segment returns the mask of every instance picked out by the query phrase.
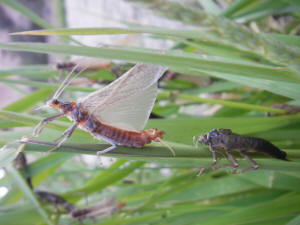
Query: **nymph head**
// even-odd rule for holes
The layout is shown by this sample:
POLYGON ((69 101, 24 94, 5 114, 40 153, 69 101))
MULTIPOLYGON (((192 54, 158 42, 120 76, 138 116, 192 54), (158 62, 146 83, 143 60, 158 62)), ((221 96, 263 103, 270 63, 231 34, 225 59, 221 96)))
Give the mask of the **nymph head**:
POLYGON ((196 142, 201 144, 203 145, 207 145, 216 137, 226 135, 231 135, 232 133, 233 132, 229 129, 214 129, 209 132, 201 136, 196 137, 195 135, 194 139, 194 143, 196 142), (197 141, 196 139, 197 137, 197 141))
POLYGON ((211 137, 215 136, 216 134, 217 136, 218 131, 215 129, 211 131, 202 135, 203 136, 194 136, 193 139, 195 145, 197 146, 198 142, 199 143, 203 145, 208 145, 210 142, 211 137))
POLYGON ((201 136, 198 136, 196 141, 195 138, 197 137, 194 137, 194 142, 200 143, 200 144, 204 145, 208 145, 210 140, 210 136, 209 134, 211 133, 207 133, 201 136))

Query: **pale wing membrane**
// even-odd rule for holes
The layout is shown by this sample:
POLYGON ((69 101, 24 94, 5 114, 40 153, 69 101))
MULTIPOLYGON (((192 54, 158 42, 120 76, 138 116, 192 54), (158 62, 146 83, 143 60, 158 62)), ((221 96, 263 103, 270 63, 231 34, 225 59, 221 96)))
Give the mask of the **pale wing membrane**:
MULTIPOLYGON (((149 117, 156 98, 157 92, 157 83, 155 83, 145 90, 139 93, 132 97, 128 98, 116 105, 109 107, 106 111, 100 112, 101 122, 120 128, 133 131, 141 131, 145 126, 149 117)), ((98 112, 96 112, 96 117, 98 112)))
POLYGON ((122 101, 129 97, 133 96, 139 92, 149 87, 159 79, 162 75, 166 69, 166 67, 158 66, 154 65, 138 64, 131 69, 123 75, 118 79, 113 82, 109 85, 97 91, 90 94, 81 100, 80 99, 80 104, 92 114, 95 110, 102 111, 107 110, 101 106, 105 103, 106 107, 113 104, 117 104, 122 101))
MULTIPOLYGON (((113 82, 111 84, 100 90, 92 93, 84 98, 80 102, 83 108, 88 110, 88 112, 94 116, 99 120, 104 122, 102 117, 105 115, 105 121, 108 125, 116 122, 113 118, 122 115, 121 110, 117 109, 119 105, 124 105, 125 100, 129 105, 133 104, 132 108, 140 108, 147 107, 142 105, 140 106, 136 104, 136 101, 142 102, 146 102, 150 101, 148 95, 153 97, 153 93, 154 88, 152 86, 157 83, 158 80, 163 74, 167 68, 162 66, 150 65, 143 64, 139 64, 135 66, 121 77, 113 82), (147 95, 143 96, 143 92, 148 89, 147 95), (145 99, 141 100, 139 97, 133 98, 136 96, 141 96, 145 99), (110 111, 110 116, 104 112, 108 110, 110 111), (132 101, 135 103, 128 103, 132 101)), ((143 109, 145 110, 140 109, 143 114, 138 116, 136 111, 134 115, 138 117, 148 118, 148 111, 152 109, 153 104, 148 104, 144 103, 151 108, 143 109)), ((141 118, 133 127, 138 130, 144 126, 145 122, 141 118)), ((118 121, 118 123, 129 124, 127 117, 123 115, 124 121, 118 121)), ((156 96, 156 90, 155 93, 156 96)))

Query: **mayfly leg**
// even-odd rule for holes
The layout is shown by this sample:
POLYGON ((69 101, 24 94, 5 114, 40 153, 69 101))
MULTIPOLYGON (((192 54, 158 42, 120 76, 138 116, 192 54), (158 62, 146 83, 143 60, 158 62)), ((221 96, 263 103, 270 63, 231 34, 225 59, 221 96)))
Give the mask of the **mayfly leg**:
POLYGON ((38 125, 34 128, 32 136, 34 137, 38 137, 39 135, 46 126, 47 124, 48 123, 55 120, 60 118, 64 116, 64 113, 59 113, 61 114, 54 115, 50 117, 44 119, 40 121, 38 125))
POLYGON ((211 145, 210 143, 209 145, 209 149, 212 154, 213 160, 213 162, 207 166, 201 169, 197 175, 197 176, 201 176, 202 173, 206 170, 213 167, 217 162, 217 159, 216 152, 212 146, 211 145))
POLYGON ((59 141, 62 137, 63 138, 55 147, 49 150, 49 152, 53 151, 60 147, 66 140, 70 138, 75 129, 77 128, 78 124, 79 123, 74 123, 74 124, 64 131, 63 134, 56 139, 55 138, 55 142, 59 141))
POLYGON ((103 150, 97 151, 97 156, 101 155, 102 154, 106 153, 116 148, 117 146, 113 141, 105 140, 107 142, 110 144, 111 144, 111 146, 103 150))

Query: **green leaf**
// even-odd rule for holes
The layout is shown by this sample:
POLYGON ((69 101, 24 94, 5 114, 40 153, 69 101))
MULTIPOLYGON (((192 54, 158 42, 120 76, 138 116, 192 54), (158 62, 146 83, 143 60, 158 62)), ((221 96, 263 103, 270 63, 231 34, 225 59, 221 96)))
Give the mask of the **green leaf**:
POLYGON ((11 165, 7 167, 7 170, 9 173, 13 178, 15 182, 22 191, 24 194, 30 201, 37 211, 48 225, 52 225, 53 223, 49 220, 48 216, 41 206, 40 205, 34 194, 24 179, 18 171, 11 165))
POLYGON ((19 153, 19 152, 23 150, 24 146, 22 143, 21 145, 19 141, 15 141, 13 142, 7 143, 6 145, 2 146, 2 148, 0 150, 0 168, 8 166, 16 157, 19 153))
MULTIPOLYGON (((154 51, 150 52, 142 49, 138 50, 127 50, 123 48, 104 48, 82 47, 66 45, 43 44, 33 43, 16 43, 12 44, 0 44, 0 47, 5 49, 18 51, 22 50, 45 53, 72 54, 76 54, 86 56, 113 59, 124 60, 132 62, 140 62, 165 65, 178 72, 189 73, 195 75, 205 75, 217 77, 250 86, 267 90, 277 94, 296 99, 299 99, 299 87, 300 79, 297 75, 282 69, 256 64, 243 63, 239 62, 233 62, 226 60, 205 59, 195 54, 189 54, 185 53, 179 54, 175 52, 169 51, 170 53, 160 54, 154 51)), ((4 82, 8 82, 8 80, 0 80, 4 82)))

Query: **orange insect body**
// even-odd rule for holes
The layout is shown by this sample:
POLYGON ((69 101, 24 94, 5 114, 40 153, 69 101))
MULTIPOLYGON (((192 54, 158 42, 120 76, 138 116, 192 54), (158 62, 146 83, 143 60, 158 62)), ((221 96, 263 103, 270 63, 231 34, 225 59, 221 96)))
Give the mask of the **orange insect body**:
POLYGON ((98 71, 110 68, 111 64, 109 61, 103 61, 105 60, 99 61, 100 60, 93 62, 88 63, 90 62, 85 63, 88 65, 85 65, 81 63, 71 62, 67 62, 57 63, 55 66, 56 69, 59 70, 67 71, 71 71, 75 68, 74 72, 87 71, 98 71))
POLYGON ((98 151, 97 154, 105 153, 110 151, 115 148, 118 144, 130 147, 140 148, 152 141, 161 142, 169 148, 173 155, 175 155, 174 151, 165 143, 163 143, 162 138, 163 132, 156 129, 143 130, 148 119, 155 101, 157 93, 157 81, 163 74, 167 68, 162 66, 138 64, 119 78, 107 86, 86 96, 77 103, 73 102, 62 102, 57 99, 74 77, 70 79, 70 73, 62 83, 54 95, 52 99, 47 102, 47 105, 60 111, 59 114, 46 118, 40 122, 38 126, 34 129, 34 136, 38 136, 47 123, 62 117, 66 116, 74 122, 56 141, 63 139, 57 144, 53 150, 60 147, 72 134, 75 129, 79 127, 93 135, 96 139, 103 140, 112 145, 104 150, 98 151))
POLYGON ((80 106, 81 105, 74 102, 60 102, 57 100, 52 100, 47 104, 51 107, 56 109, 60 111, 64 114, 70 119, 77 122, 80 128, 92 134, 96 138, 101 140, 105 140, 110 143, 117 143, 129 147, 133 147, 140 148, 147 144, 151 143, 151 141, 159 142, 159 138, 161 138, 164 133, 162 130, 158 132, 156 128, 138 132, 122 129, 112 126, 103 123, 92 116, 90 116, 88 112, 84 111, 80 106))
POLYGON ((57 63, 56 65, 56 69, 58 70, 62 70, 71 71, 76 65, 75 63, 71 62, 65 62, 61 63, 57 63))

